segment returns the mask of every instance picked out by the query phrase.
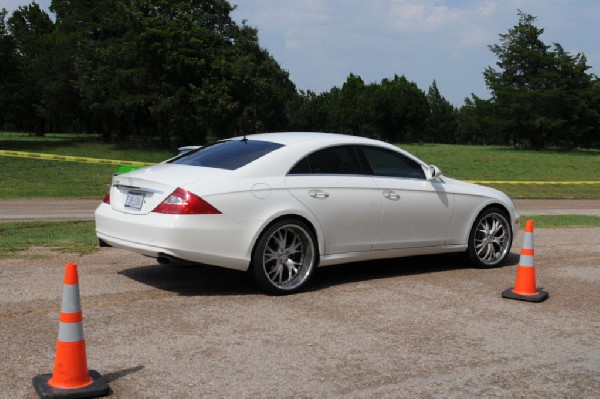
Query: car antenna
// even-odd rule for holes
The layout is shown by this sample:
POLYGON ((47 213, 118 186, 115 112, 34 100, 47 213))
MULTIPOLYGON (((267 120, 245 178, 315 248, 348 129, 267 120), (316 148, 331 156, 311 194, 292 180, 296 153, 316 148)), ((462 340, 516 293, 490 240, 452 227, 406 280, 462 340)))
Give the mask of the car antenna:
POLYGON ((243 136, 243 137, 242 141, 246 143, 247 143, 248 140, 245 133, 243 136))

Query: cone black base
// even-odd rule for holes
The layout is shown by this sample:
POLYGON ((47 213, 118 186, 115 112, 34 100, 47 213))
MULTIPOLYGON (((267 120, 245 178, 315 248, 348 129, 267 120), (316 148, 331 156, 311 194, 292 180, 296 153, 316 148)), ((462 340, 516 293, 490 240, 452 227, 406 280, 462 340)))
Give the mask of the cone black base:
POLYGON ((546 292, 538 289, 538 294, 532 295, 523 295, 514 293, 512 287, 502 292, 502 297, 505 298, 518 300, 532 302, 541 302, 547 299, 550 295, 546 292))
POLYGON ((33 378, 33 384, 40 398, 44 399, 63 398, 71 399, 104 397, 110 395, 110 388, 104 378, 96 370, 89 370, 89 375, 93 380, 92 384, 81 388, 67 389, 60 389, 49 386, 48 381, 52 376, 52 374, 45 374, 39 375, 33 378))

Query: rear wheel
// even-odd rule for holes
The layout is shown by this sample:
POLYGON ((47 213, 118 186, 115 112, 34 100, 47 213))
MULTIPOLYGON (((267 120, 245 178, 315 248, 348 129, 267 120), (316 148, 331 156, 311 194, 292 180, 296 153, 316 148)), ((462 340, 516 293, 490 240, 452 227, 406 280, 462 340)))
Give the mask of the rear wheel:
POLYGON ((498 208, 488 208, 479 214, 473 225, 469 238, 467 254, 472 264, 478 267, 493 267, 497 266, 503 262, 509 254, 512 243, 512 229, 505 212, 498 208))
POLYGON ((318 262, 318 252, 314 236, 306 224, 300 221, 292 219, 286 219, 277 222, 267 228, 260 237, 254 249, 252 256, 252 271, 256 281, 262 289, 273 294, 290 294, 298 291, 309 281, 318 262))

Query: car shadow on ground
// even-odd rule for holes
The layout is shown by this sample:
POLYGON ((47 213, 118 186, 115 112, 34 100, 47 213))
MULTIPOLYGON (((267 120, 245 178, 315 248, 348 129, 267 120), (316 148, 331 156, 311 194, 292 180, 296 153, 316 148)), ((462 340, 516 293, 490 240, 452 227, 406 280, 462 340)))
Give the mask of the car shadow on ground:
MULTIPOLYGON (((250 273, 243 272, 205 265, 178 263, 177 264, 163 265, 158 264, 138 267, 123 270, 118 273, 136 281, 158 289, 176 293, 182 296, 216 296, 239 295, 259 295, 263 293, 254 282, 250 273)), ((419 274, 437 273, 445 271, 472 268, 461 253, 440 255, 422 256, 371 261, 359 262, 326 267, 318 269, 314 279, 307 288, 308 291, 316 291, 329 287, 356 282, 391 278, 419 274)), ((519 255, 511 253, 502 267, 515 266, 519 261, 519 255)))
MULTIPOLYGON (((427 274, 464 269, 473 269, 463 254, 444 254, 440 255, 419 256, 362 262, 326 267, 319 269, 315 279, 311 285, 311 289, 317 290, 332 286, 364 281, 390 278, 420 274, 427 274)), ((518 264, 519 256, 511 253, 500 267, 508 267, 518 264)))
POLYGON ((182 296, 215 296, 238 295, 254 295, 262 292, 255 285, 249 273, 206 265, 181 263, 175 263, 167 265, 155 264, 122 270, 118 273, 136 281, 161 290, 170 291, 182 296))

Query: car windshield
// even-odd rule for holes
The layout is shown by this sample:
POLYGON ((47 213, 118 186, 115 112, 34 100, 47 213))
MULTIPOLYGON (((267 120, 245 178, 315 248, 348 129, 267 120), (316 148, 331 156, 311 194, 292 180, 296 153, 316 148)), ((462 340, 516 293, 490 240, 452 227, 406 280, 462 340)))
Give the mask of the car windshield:
POLYGON ((192 151, 170 161, 168 163, 197 166, 234 170, 239 168, 283 146, 282 144, 265 141, 250 140, 245 139, 241 140, 232 140, 220 142, 212 145, 203 147, 195 151, 192 151))

